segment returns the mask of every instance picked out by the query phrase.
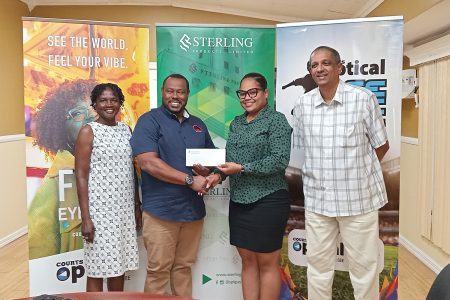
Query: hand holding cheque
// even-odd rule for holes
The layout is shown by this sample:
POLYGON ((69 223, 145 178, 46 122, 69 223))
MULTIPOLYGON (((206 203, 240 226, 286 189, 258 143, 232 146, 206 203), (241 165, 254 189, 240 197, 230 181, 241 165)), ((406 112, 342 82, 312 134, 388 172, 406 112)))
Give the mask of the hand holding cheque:
POLYGON ((214 167, 221 165, 225 163, 225 149, 186 149, 186 166, 193 166, 193 173, 197 175, 202 176, 206 178, 206 182, 205 186, 203 190, 198 192, 199 195, 202 195, 210 189, 222 181, 222 176, 218 171, 219 169, 214 167))

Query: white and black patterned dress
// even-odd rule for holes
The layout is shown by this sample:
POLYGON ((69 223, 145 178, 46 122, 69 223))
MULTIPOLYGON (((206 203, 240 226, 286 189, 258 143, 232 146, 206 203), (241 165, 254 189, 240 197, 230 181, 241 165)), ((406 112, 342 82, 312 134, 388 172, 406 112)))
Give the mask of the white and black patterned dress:
POLYGON ((90 166, 88 186, 90 215, 95 227, 94 242, 90 243, 86 242, 84 247, 85 253, 85 261, 87 276, 95 278, 119 277, 128 270, 134 270, 138 268, 138 248, 137 244, 134 211, 134 177, 132 159, 132 152, 129 142, 131 134, 127 125, 120 122, 115 126, 108 126, 95 122, 90 123, 94 135, 90 166))

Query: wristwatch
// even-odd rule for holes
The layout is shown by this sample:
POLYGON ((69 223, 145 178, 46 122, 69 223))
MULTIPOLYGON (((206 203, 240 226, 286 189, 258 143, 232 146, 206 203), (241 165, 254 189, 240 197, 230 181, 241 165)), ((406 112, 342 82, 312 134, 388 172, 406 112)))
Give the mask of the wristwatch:
POLYGON ((244 173, 245 171, 245 166, 243 165, 241 165, 241 171, 239 172, 244 173))
POLYGON ((185 183, 187 186, 191 186, 194 182, 193 176, 188 174, 185 178, 185 183))

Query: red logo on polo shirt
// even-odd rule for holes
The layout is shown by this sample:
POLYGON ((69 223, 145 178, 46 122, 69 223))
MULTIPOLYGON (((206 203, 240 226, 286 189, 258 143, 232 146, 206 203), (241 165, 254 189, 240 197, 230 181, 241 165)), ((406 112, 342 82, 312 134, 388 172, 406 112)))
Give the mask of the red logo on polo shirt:
POLYGON ((193 128, 195 132, 200 133, 202 132, 202 128, 201 127, 197 125, 193 125, 193 128))

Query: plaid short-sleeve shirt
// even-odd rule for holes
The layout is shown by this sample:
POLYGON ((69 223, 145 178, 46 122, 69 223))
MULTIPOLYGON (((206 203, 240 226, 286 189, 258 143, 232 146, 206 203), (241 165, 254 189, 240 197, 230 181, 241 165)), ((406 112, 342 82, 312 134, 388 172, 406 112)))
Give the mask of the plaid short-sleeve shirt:
POLYGON ((386 130, 376 96, 366 89, 350 85, 340 81, 335 96, 328 106, 317 88, 302 96, 297 102, 294 109, 294 129, 293 144, 295 148, 302 148, 305 152, 305 160, 302 168, 305 199, 305 209, 312 212, 332 217, 339 216, 349 216, 367 213, 378 209, 387 203, 387 196, 380 163, 374 150, 387 142, 387 135, 386 130))

